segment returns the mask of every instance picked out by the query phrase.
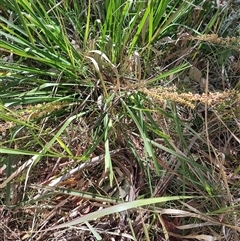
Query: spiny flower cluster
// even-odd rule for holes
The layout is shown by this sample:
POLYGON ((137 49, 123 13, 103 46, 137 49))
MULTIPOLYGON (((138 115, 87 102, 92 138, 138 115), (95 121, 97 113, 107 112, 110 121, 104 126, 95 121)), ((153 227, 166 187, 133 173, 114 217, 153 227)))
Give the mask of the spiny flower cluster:
POLYGON ((186 93, 178 93, 175 88, 154 88, 150 89, 145 88, 141 89, 142 92, 150 97, 154 100, 163 104, 166 100, 169 100, 181 105, 194 109, 197 103, 207 104, 208 106, 212 106, 220 104, 226 103, 229 101, 234 99, 234 97, 237 98, 237 95, 235 91, 215 92, 209 92, 208 94, 202 93, 204 94, 194 94, 190 92, 186 93))
POLYGON ((225 38, 220 37, 216 34, 205 34, 207 35, 191 36, 190 37, 191 40, 196 40, 208 42, 216 44, 224 45, 228 46, 239 45, 240 43, 240 38, 233 37, 229 37, 229 36, 225 38))
POLYGON ((44 103, 35 105, 19 106, 11 108, 5 109, 4 114, 10 116, 12 120, 13 121, 8 121, 1 123, 0 124, 0 132, 4 133, 6 130, 11 128, 17 124, 14 121, 14 119, 19 120, 24 122, 28 122, 31 120, 35 120, 39 118, 43 117, 66 106, 66 103, 60 102, 57 102, 53 103, 44 103))
POLYGON ((46 116, 51 113, 60 109, 64 106, 64 103, 60 102, 56 102, 54 103, 46 103, 34 105, 29 105, 24 108, 20 113, 19 111, 19 117, 24 121, 32 119, 37 119, 46 116))

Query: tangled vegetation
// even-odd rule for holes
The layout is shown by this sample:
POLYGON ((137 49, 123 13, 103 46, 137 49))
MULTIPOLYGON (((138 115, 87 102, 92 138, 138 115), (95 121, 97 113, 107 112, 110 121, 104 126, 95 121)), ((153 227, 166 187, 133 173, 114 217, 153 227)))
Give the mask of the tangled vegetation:
POLYGON ((239 1, 157 0, 142 1, 114 0, 84 1, 70 0, 27 1, 19 0, 3 0, 0 9, 0 206, 0 240, 48 241, 53 240, 145 240, 149 241, 214 240, 238 241, 240 236, 240 96, 239 92, 240 66, 240 27, 239 1))

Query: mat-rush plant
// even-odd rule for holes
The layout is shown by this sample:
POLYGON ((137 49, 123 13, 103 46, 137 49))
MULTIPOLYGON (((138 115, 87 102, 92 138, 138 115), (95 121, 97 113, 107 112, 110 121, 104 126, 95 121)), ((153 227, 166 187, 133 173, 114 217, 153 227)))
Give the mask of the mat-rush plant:
MULTIPOLYGON (((170 98, 161 105, 156 103, 149 91, 153 90, 157 92, 159 84, 166 85, 189 65, 185 59, 195 48, 190 41, 186 42, 190 50, 178 56, 165 66, 159 67, 159 56, 166 55, 175 48, 174 42, 178 40, 180 28, 185 27, 199 34, 199 29, 195 30, 189 17, 196 6, 194 1, 163 1, 158 0, 146 1, 82 1, 82 5, 77 1, 34 1, 4 0, 3 11, 5 17, 0 16, 0 48, 2 60, 0 70, 1 126, 5 132, 1 143, 0 152, 3 156, 2 162, 10 167, 8 155, 17 166, 16 169, 8 172, 9 177, 0 184, 0 188, 7 188, 6 197, 2 197, 1 201, 10 205, 24 205, 24 210, 33 206, 41 222, 33 221, 24 238, 30 240, 32 237, 47 240, 40 232, 35 234, 30 232, 43 229, 46 222, 50 226, 51 214, 46 218, 36 204, 47 205, 57 204, 57 208, 70 211, 69 217, 61 217, 53 207, 52 211, 60 221, 77 216, 76 212, 83 214, 92 211, 96 212, 86 217, 87 232, 85 225, 79 235, 85 239, 89 229, 96 239, 108 240, 110 235, 120 236, 112 228, 119 225, 123 237, 138 240, 147 240, 162 239, 163 234, 166 240, 194 238, 209 240, 215 235, 210 229, 206 230, 202 229, 199 236, 181 236, 175 226, 180 226, 184 231, 188 228, 180 223, 197 223, 201 220, 206 220, 213 225, 219 225, 218 215, 210 218, 202 215, 209 210, 223 212, 223 205, 233 205, 229 201, 215 195, 219 194, 214 165, 204 162, 202 156, 198 158, 192 151, 194 144, 206 143, 202 134, 197 133, 180 118, 182 113, 180 103, 170 98), (185 196, 189 192, 193 192, 206 198, 212 205, 196 202, 199 210, 193 208, 192 204, 184 203, 187 214, 182 212, 182 204, 175 202, 179 197, 167 197, 176 195, 185 196), (136 206, 145 206, 159 201, 149 199, 145 202, 146 197, 155 197, 163 195, 167 196, 158 200, 171 201, 163 206, 157 204, 148 206, 143 210, 136 206), (94 220, 106 215, 111 224, 103 230, 94 220), (103 207, 120 202, 133 201, 122 205, 110 208, 105 212, 97 212, 97 205, 103 207), (30 183, 45 184, 38 187, 44 190, 37 194, 28 187, 30 183), (195 134, 190 143, 186 139, 186 129, 195 134), (12 194, 14 187, 19 188, 20 195, 14 198, 12 194), (54 188, 45 192, 45 185, 54 188), (143 221, 138 223, 132 221, 136 218, 143 221), (74 207, 69 210, 68 201, 74 207), (182 219, 170 216, 182 215, 182 219), (63 188, 58 192, 57 184, 63 188), (169 40, 169 48, 164 39, 169 40)), ((214 8, 212 21, 200 27, 207 33, 215 23, 217 14, 214 8)), ((234 229, 234 224, 227 215, 225 220, 230 220, 230 224, 222 222, 226 227, 234 229)), ((101 224, 105 223, 104 218, 96 221, 101 224)), ((197 20, 201 24, 202 11, 197 20)), ((19 209, 19 213, 23 216, 27 214, 19 209)), ((69 224, 79 223, 78 219, 69 224)))
MULTIPOLYGON (((92 88, 95 83, 89 78, 93 74, 89 74, 90 68, 86 67, 90 64, 100 79, 104 96, 107 100, 109 90, 105 85, 106 79, 114 84, 116 77, 118 81, 119 90, 119 74, 115 66, 120 65, 120 69, 124 66, 129 65, 129 60, 134 51, 144 48, 150 58, 150 52, 151 43, 167 34, 167 29, 179 19, 182 13, 190 10, 190 4, 168 1, 152 1, 148 4, 143 2, 113 1, 106 2, 101 8, 100 16, 106 16, 99 19, 91 19, 93 9, 99 9, 101 3, 91 3, 91 1, 80 6, 75 2, 70 4, 52 1, 36 1, 35 4, 24 1, 5 1, 5 12, 9 12, 8 19, 1 17, 1 28, 0 33, 2 37, 0 42, 5 61, 1 65, 3 85, 1 91, 1 100, 4 105, 9 106, 58 101, 76 101, 75 97, 86 98, 83 90, 75 91, 82 86, 92 88), (110 74, 115 78, 104 79, 104 74, 110 74)), ((136 66, 139 70, 136 77, 131 68, 127 68, 134 74, 128 77, 135 78, 141 78, 141 63, 135 62, 136 66)), ((166 76, 175 72, 171 70, 166 76)), ((177 71, 182 70, 178 66, 177 71)), ((49 111, 45 116, 51 114, 49 111)))

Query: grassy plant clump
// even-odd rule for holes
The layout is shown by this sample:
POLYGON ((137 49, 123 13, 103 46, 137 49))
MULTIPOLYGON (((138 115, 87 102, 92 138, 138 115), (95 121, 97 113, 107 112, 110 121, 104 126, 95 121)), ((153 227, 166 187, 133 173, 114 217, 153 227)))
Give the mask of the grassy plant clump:
POLYGON ((234 2, 153 0, 147 1, 128 1, 124 0, 88 1, 65 0, 33 1, 3 0, 0 9, 0 202, 0 235, 5 240, 120 240, 237 240, 240 234, 239 197, 240 147, 239 42, 239 32, 236 11, 239 7, 234 2))

